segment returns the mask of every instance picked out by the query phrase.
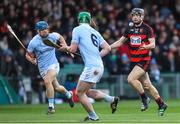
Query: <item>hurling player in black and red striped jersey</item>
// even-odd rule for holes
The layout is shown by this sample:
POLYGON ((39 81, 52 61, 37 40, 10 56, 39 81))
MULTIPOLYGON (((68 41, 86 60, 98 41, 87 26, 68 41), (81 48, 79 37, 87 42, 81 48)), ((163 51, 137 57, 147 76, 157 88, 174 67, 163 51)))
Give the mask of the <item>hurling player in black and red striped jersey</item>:
POLYGON ((163 116, 167 106, 162 99, 159 94, 157 90, 152 84, 149 77, 148 72, 150 61, 151 59, 150 54, 150 50, 154 48, 155 48, 155 39, 153 29, 147 24, 143 22, 144 16, 144 10, 140 8, 134 8, 131 13, 132 18, 132 22, 130 22, 128 27, 127 27, 123 36, 118 40, 111 45, 111 48, 117 48, 124 44, 126 42, 128 43, 130 52, 130 57, 131 65, 132 69, 128 76, 128 82, 136 89, 140 96, 142 100, 142 102, 141 111, 145 111, 148 107, 148 105, 150 102, 150 98, 146 96, 144 89, 145 91, 146 89, 155 100, 159 107, 158 112, 160 116, 163 116))

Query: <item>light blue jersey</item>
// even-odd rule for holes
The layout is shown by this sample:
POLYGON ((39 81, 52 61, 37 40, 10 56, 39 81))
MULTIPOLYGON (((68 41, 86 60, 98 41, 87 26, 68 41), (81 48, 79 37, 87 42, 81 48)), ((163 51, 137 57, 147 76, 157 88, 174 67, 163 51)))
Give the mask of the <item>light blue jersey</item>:
MULTIPOLYGON (((42 38, 38 33, 37 35, 33 37, 33 38, 30 42, 27 49, 28 51, 34 53, 36 57, 38 65, 39 72, 41 73, 45 71, 47 71, 48 67, 53 64, 57 64, 58 63, 55 53, 55 48, 48 46, 43 43, 42 38)), ((54 32, 55 33, 49 33, 48 37, 47 38, 52 40, 55 43, 59 40, 60 36, 59 34, 54 32)))
POLYGON ((72 36, 72 41, 70 42, 74 42, 78 44, 78 47, 80 51, 82 57, 85 65, 85 67, 95 67, 93 66, 99 67, 103 67, 103 63, 100 55, 99 48, 103 42, 106 42, 100 34, 100 33, 91 27, 90 25, 86 24, 81 24, 73 29, 72 36))

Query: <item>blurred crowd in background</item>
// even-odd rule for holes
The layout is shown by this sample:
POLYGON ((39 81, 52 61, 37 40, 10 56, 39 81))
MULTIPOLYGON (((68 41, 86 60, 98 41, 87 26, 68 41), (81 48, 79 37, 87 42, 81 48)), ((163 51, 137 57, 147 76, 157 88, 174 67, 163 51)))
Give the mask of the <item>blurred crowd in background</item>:
MULTIPOLYGON (((89 11, 97 25, 96 29, 101 33, 106 41, 110 44, 112 43, 121 37, 130 19, 130 12, 133 7, 142 7, 145 11, 145 22, 152 26, 154 30, 156 39, 156 48, 152 50, 151 73, 157 75, 161 72, 180 72, 180 17, 180 0, 145 0, 147 1, 139 0, 1 0, 0 5, 0 73, 5 76, 10 77, 15 77, 23 75, 32 76, 32 79, 38 75, 37 68, 25 59, 25 52, 12 35, 7 31, 6 25, 10 24, 17 35, 26 46, 35 34, 37 33, 34 29, 35 23, 40 20, 44 20, 48 22, 50 26, 50 31, 54 32, 58 32, 63 35, 68 44, 70 45, 72 29, 78 25, 77 16, 80 11, 89 11)), ((110 74, 128 74, 130 64, 127 44, 117 49, 112 50, 110 54, 104 58, 105 67, 107 68, 110 74)), ((63 68, 63 64, 82 63, 82 60, 78 58, 72 59, 70 56, 63 53, 57 52, 57 58, 61 64, 61 68, 63 68)))

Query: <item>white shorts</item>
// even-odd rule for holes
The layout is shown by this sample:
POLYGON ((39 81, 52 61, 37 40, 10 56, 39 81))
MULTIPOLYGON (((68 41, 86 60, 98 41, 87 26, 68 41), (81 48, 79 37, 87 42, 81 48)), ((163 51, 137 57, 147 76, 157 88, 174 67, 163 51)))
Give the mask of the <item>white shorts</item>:
POLYGON ((81 75, 80 74, 80 79, 78 80, 92 83, 96 83, 99 82, 103 74, 104 68, 102 67, 85 67, 81 75))
POLYGON ((47 74, 48 70, 52 70, 51 69, 56 71, 57 76, 58 75, 60 68, 59 67, 59 63, 55 63, 55 64, 50 65, 47 70, 40 72, 40 74, 42 77, 42 78, 47 74))

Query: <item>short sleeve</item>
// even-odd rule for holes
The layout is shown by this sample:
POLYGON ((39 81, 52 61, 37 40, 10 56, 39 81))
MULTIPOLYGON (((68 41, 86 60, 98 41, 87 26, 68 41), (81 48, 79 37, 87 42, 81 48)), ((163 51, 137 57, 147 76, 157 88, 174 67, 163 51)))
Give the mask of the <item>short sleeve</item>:
POLYGON ((74 28, 72 32, 72 38, 71 43, 75 43, 79 44, 79 32, 77 28, 74 28))
POLYGON ((33 41, 32 39, 29 43, 27 50, 29 52, 33 52, 35 47, 35 43, 34 45, 33 41))
POLYGON ((124 37, 128 38, 129 30, 129 28, 126 28, 123 34, 124 37))
POLYGON ((154 36, 154 30, 149 26, 148 25, 148 29, 147 32, 148 30, 147 34, 148 38, 153 38, 154 36))
POLYGON ((53 38, 52 36, 53 40, 52 41, 56 43, 57 43, 57 42, 60 38, 60 34, 56 32, 51 33, 53 34, 53 38))
POLYGON ((102 42, 106 42, 100 33, 98 33, 99 37, 98 35, 99 40, 99 44, 100 46, 104 43, 102 42))

